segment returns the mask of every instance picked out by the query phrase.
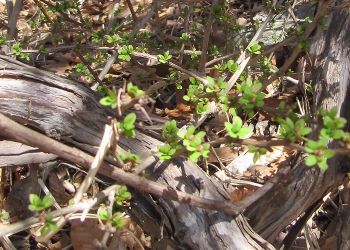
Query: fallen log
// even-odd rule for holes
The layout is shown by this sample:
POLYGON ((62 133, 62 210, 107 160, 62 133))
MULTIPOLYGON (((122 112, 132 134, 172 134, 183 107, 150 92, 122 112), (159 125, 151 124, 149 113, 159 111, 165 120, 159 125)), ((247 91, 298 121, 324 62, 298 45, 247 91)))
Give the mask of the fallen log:
MULTIPOLYGON (((215 201, 219 204, 230 203, 228 194, 216 181, 211 179, 195 164, 183 158, 179 158, 169 162, 155 165, 149 169, 149 178, 163 184, 156 191, 147 186, 147 182, 138 176, 128 179, 133 174, 127 173, 122 173, 120 169, 115 170, 110 166, 101 168, 99 173, 107 178, 134 186, 133 191, 134 197, 131 203, 131 208, 129 212, 142 227, 144 231, 152 236, 153 249, 166 249, 167 244, 177 249, 273 249, 271 245, 253 231, 243 216, 233 211, 226 213, 201 209, 192 205, 196 198, 188 199, 182 198, 174 190, 215 201), (147 190, 154 193, 143 193, 138 190, 133 180, 140 181, 147 190)), ((94 155, 101 139, 104 126, 108 121, 107 117, 115 114, 109 109, 99 105, 100 96, 82 84, 33 68, 4 56, 0 56, 0 112, 13 120, 50 137, 94 155)), ((160 142, 138 131, 137 138, 119 141, 124 149, 131 149, 133 153, 141 154, 158 145, 160 142)), ((3 117, 0 122, 2 136, 14 138, 20 142, 25 142, 30 145, 37 146, 45 140, 40 140, 35 143, 37 136, 26 137, 14 132, 3 117)), ((52 141, 45 151, 64 157, 74 163, 76 159, 71 155, 77 150, 73 149, 65 149, 62 153, 52 141)), ((53 155, 43 155, 39 158, 31 157, 27 149, 27 158, 22 158, 20 162, 25 164, 54 159, 53 155)), ((83 167, 88 168, 91 164, 92 158, 77 151, 77 155, 84 156, 76 160, 83 167)), ((12 150, 18 154, 14 147, 2 147, 4 153, 12 150)), ((1 160, 2 166, 12 164, 1 160)))
MULTIPOLYGON (((297 234, 315 209, 319 208, 319 203, 327 193, 337 188, 344 178, 349 169, 349 157, 337 155, 328 160, 329 168, 325 171, 321 171, 317 166, 311 167, 306 166, 302 156, 297 162, 288 175, 277 185, 246 210, 245 214, 249 219, 250 224, 259 234, 279 248, 282 244, 285 245, 284 250, 288 248, 294 240, 297 234), (307 213, 300 220, 299 227, 288 237, 281 243, 277 238, 280 232, 294 220, 307 211, 307 213)), ((313 105, 313 112, 320 108, 329 109, 335 106, 340 109, 339 115, 345 118, 349 124, 350 118, 349 106, 350 104, 349 96, 350 92, 349 86, 350 74, 349 68, 350 64, 350 21, 347 8, 335 11, 328 16, 326 23, 329 27, 326 31, 319 28, 311 44, 310 55, 313 63, 312 76, 314 98, 313 105)), ((314 129, 309 138, 317 141, 319 129, 314 129)), ((328 148, 334 148, 338 146, 335 142, 330 142, 328 148)), ((347 1, 334 1, 333 7, 346 2, 347 1)), ((317 121, 321 124, 323 121, 317 121)))

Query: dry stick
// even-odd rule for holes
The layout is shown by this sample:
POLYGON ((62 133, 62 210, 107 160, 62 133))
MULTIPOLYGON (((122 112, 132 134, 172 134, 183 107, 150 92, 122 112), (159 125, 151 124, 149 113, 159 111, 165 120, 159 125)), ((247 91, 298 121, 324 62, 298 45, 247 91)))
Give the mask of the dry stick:
MULTIPOLYGON (((44 15, 46 19, 49 23, 54 24, 54 23, 51 19, 51 18, 48 14, 45 8, 43 7, 41 8, 40 9, 40 10, 44 15)), ((35 4, 38 6, 40 6, 41 5, 38 0, 34 0, 35 4)))
MULTIPOLYGON (((30 218, 8 225, 2 225, 1 228, 0 233, 0 237, 2 237, 6 235, 13 234, 20 232, 29 228, 38 223, 43 224, 40 217, 30 217, 30 218)), ((80 204, 76 204, 68 206, 59 210, 56 210, 52 212, 48 213, 48 215, 52 215, 53 218, 67 214, 76 212, 91 208, 94 204, 88 203, 78 203, 80 204)))
POLYGON ((142 26, 144 26, 146 22, 148 22, 150 18, 151 18, 154 13, 154 10, 150 7, 149 6, 149 11, 145 17, 140 21, 138 23, 131 32, 130 35, 131 36, 135 35, 140 30, 142 26))
MULTIPOLYGON (((99 75, 99 79, 103 79, 110 69, 115 62, 118 57, 118 53, 116 51, 107 62, 105 66, 102 70, 99 75)), ((138 32, 142 25, 144 25, 151 17, 154 13, 153 9, 150 9, 149 13, 134 27, 133 31, 131 31, 130 36, 132 36, 136 34, 138 32)), ((92 86, 91 89, 96 90, 98 86, 98 84, 96 84, 92 86)))
POLYGON ((126 0, 128 6, 130 11, 135 24, 137 23, 137 17, 132 4, 130 0, 126 0))
MULTIPOLYGON (((75 20, 70 18, 69 15, 60 10, 57 10, 57 12, 59 12, 64 18, 66 20, 76 25, 80 26, 84 26, 83 24, 75 20)), ((51 7, 55 7, 54 5, 49 2, 45 0, 39 0, 42 2, 51 7)))
POLYGON ((107 29, 107 33, 111 30, 114 24, 116 19, 116 15, 115 13, 117 9, 118 7, 119 9, 120 4, 120 0, 115 0, 114 3, 113 8, 110 13, 108 17, 109 20, 107 29))
MULTIPOLYGON (((243 212, 247 205, 250 205, 243 202, 234 203, 229 201, 220 201, 207 199, 181 192, 172 188, 130 173, 127 173, 120 169, 112 165, 104 163, 100 167, 99 174, 117 181, 121 184, 127 185, 162 198, 169 200, 173 200, 205 209, 218 211, 233 215, 243 212)), ((62 143, 23 126, 0 114, 0 133, 5 137, 13 139, 18 142, 38 148, 43 151, 55 154, 59 157, 75 163, 87 169, 89 169, 94 159, 93 157, 75 148, 72 148, 62 143)))
POLYGON ((87 62, 82 54, 76 49, 74 50, 76 51, 74 51, 82 62, 83 62, 84 65, 86 65, 89 71, 93 76, 97 82, 101 85, 103 85, 103 83, 97 74, 91 67, 88 62, 87 62))
MULTIPOLYGON (((99 203, 108 196, 110 192, 120 187, 117 185, 112 185, 98 193, 96 195, 94 199, 89 199, 86 203, 86 201, 71 205, 61 209, 53 211, 49 213, 54 218, 64 215, 68 214, 72 214, 77 212, 91 209, 94 206, 99 203)), ((8 225, 1 225, 0 237, 4 237, 5 235, 9 235, 17 233, 27 229, 38 223, 43 223, 39 217, 31 217, 27 219, 16 223, 8 225)))
MULTIPOLYGON (((17 22, 20 10, 21 10, 23 0, 16 0, 15 4, 14 5, 12 1, 5 1, 7 2, 8 18, 9 22, 8 24, 8 28, 7 32, 6 41, 9 42, 13 43, 14 41, 15 34, 17 22)), ((3 46, 3 51, 7 54, 11 51, 8 44, 3 46)))
POLYGON ((253 30, 253 32, 256 32, 256 29, 253 17, 254 17, 252 11, 251 6, 251 2, 252 1, 248 0, 248 8, 250 20, 253 30))
POLYGON ((239 54, 238 50, 237 52, 234 52, 218 58, 214 58, 214 59, 210 61, 205 64, 205 68, 206 68, 220 61, 228 59, 233 57, 239 54))
MULTIPOLYGON (((302 50, 297 46, 294 50, 292 54, 284 64, 279 70, 278 74, 275 75, 270 78, 267 82, 263 84, 261 90, 263 90, 270 84, 274 81, 278 79, 289 67, 296 59, 302 50)), ((329 5, 332 1, 327 1, 323 3, 323 4, 318 10, 315 16, 313 21, 308 27, 304 33, 304 38, 307 39, 315 28, 316 28, 318 24, 318 20, 325 14, 329 5)))
POLYGON ((97 153, 85 178, 80 187, 75 195, 74 199, 74 203, 78 203, 83 197, 83 195, 88 189, 92 183, 97 173, 100 166, 104 160, 104 158, 107 154, 110 148, 110 147, 114 140, 114 136, 113 129, 110 125, 105 125, 105 131, 100 145, 97 153))
MULTIPOLYGON (((207 25, 206 30, 203 37, 202 50, 200 62, 199 67, 199 71, 203 73, 205 72, 205 63, 206 65, 208 47, 210 35, 212 29, 212 25, 214 21, 214 16, 210 11, 209 18, 207 25)), ((212 7, 218 4, 218 0, 213 0, 212 5, 212 7)))
MULTIPOLYGON (((102 163, 109 149, 114 137, 113 128, 112 130, 111 126, 106 125, 104 135, 101 142, 99 149, 89 170, 85 178, 80 187, 76 193, 74 199, 74 203, 77 204, 80 202, 83 197, 83 195, 88 189, 92 183, 98 171, 99 167, 102 163)), ((62 229, 66 225, 71 214, 65 216, 61 216, 56 223, 56 224, 58 230, 52 230, 50 229, 44 234, 35 237, 37 242, 46 242, 55 235, 57 231, 62 229)), ((88 213, 89 209, 84 209, 82 218, 80 219, 84 220, 87 213, 88 213)))
MULTIPOLYGON (((169 66, 178 70, 192 77, 201 82, 206 86, 208 85, 207 80, 199 75, 198 73, 194 73, 190 71, 185 69, 177 64, 176 63, 175 61, 171 60, 172 61, 168 61, 169 66)), ((133 52, 134 57, 135 56, 147 58, 157 61, 159 61, 157 56, 156 58, 156 56, 144 53, 137 52, 133 52)))
POLYGON ((7 0, 6 3, 7 13, 9 20, 12 15, 13 10, 14 6, 14 0, 7 0))
POLYGON ((14 37, 16 29, 17 22, 20 10, 21 10, 22 6, 22 4, 23 0, 16 0, 14 8, 12 12, 11 16, 9 16, 9 25, 8 23, 9 28, 6 39, 8 41, 10 41, 14 39, 14 37))
POLYGON ((158 8, 158 2, 159 1, 155 0, 153 2, 153 9, 155 14, 156 20, 156 22, 157 32, 159 36, 163 46, 163 48, 166 48, 166 44, 165 42, 164 35, 161 28, 161 22, 159 17, 158 8))
MULTIPOLYGON (((189 23, 190 15, 192 14, 193 10, 193 3, 190 3, 189 6, 190 7, 187 12, 186 19, 185 17, 184 30, 186 35, 190 34, 189 33, 189 23)), ((181 46, 181 48, 179 54, 179 60, 178 60, 181 65, 183 61, 183 59, 185 44, 186 42, 184 41, 181 46)), ((180 3, 178 3, 180 9, 180 3)))

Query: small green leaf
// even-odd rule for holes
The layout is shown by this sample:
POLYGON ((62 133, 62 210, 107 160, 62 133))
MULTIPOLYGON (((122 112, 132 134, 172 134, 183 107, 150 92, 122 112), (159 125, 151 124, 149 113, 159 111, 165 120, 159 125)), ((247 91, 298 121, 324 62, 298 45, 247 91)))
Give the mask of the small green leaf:
POLYGON ((124 123, 129 124, 134 123, 136 120, 136 115, 135 113, 131 113, 127 115, 124 120, 124 123))
POLYGON ((38 205, 40 201, 40 199, 38 195, 34 194, 30 194, 30 196, 29 196, 31 204, 36 205, 38 205))
POLYGON ((332 158, 334 156, 335 152, 333 150, 325 149, 323 151, 323 157, 327 159, 330 158, 332 158))
POLYGON ((110 215, 107 211, 108 210, 102 209, 99 211, 98 217, 99 219, 107 221, 111 220, 111 216, 110 215))
POLYGON ((43 206, 46 208, 51 207, 54 201, 52 198, 46 195, 46 197, 45 195, 42 201, 43 206))
POLYGON ((317 162, 316 156, 312 155, 309 155, 305 160, 305 164, 308 166, 312 166, 316 164, 317 162))
POLYGON ((320 169, 325 171, 326 170, 328 169, 328 165, 326 161, 321 161, 323 162, 318 162, 318 165, 320 169))
POLYGON ((257 153, 254 153, 253 159, 253 163, 256 163, 258 160, 260 156, 260 154, 256 152, 257 153))

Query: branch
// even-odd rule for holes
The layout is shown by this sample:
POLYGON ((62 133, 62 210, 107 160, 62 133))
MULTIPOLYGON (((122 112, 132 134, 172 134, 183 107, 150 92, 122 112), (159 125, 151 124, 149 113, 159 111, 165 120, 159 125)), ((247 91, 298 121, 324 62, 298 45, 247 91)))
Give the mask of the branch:
MULTIPOLYGON (((207 199, 181 192, 164 185, 151 181, 130 173, 127 173, 120 169, 112 165, 103 162, 99 170, 99 174, 117 181, 121 184, 124 184, 165 199, 178 201, 178 202, 191 205, 205 209, 218 211, 233 215, 243 212, 248 205, 243 202, 234 203, 229 201, 220 201, 207 199)), ((75 148, 72 148, 64 144, 21 125, 1 114, 0 115, 0 134, 5 137, 11 138, 18 142, 38 148, 45 152, 53 153, 62 158, 75 163, 87 169, 89 169, 93 162, 94 158, 91 156, 75 148)))

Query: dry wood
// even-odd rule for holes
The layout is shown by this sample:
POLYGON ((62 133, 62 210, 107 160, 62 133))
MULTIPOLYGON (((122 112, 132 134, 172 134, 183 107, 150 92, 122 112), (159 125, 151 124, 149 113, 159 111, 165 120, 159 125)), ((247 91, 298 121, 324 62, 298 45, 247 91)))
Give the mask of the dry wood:
MULTIPOLYGON (((149 181, 116 168, 107 164, 103 165, 99 173, 135 187, 131 213, 147 233, 153 236, 153 246, 159 244, 159 249, 164 249, 168 243, 180 249, 272 249, 270 245, 252 230, 242 215, 234 216, 228 214, 241 209, 230 202, 227 194, 220 185, 210 178, 192 162, 179 158, 171 162, 160 164, 149 170, 150 179, 160 182, 150 185, 149 181), (179 203, 179 201, 189 204, 198 201, 216 201, 216 207, 228 205, 226 213, 204 210, 194 206, 179 203), (143 190, 155 194, 155 198, 137 191, 138 187, 143 190), (170 238, 173 243, 169 243, 170 238)), ((113 112, 101 106, 98 102, 100 96, 81 84, 25 65, 6 57, 0 57, 1 74, 0 79, 0 112, 10 117, 16 121, 56 139, 91 153, 97 151, 93 148, 98 146, 102 135, 102 131, 108 115, 112 116, 113 112)), ((87 168, 91 165, 92 157, 73 148, 58 146, 56 140, 50 140, 49 144, 34 131, 20 132, 15 124, 10 125, 5 117, 1 117, 2 136, 8 136, 20 142, 45 149, 50 152, 75 162, 87 168)), ((154 147, 160 142, 139 132, 136 139, 121 141, 123 148, 129 148, 134 152, 139 154, 145 152, 154 147)), ((212 206, 208 203, 202 207, 212 206)))
MULTIPOLYGON (((258 201, 249 208, 247 210, 245 214, 250 220, 251 226, 260 234, 270 242, 275 242, 275 245, 280 244, 275 241, 277 236, 286 226, 311 207, 315 205, 308 215, 314 210, 318 203, 326 193, 338 186, 344 178, 344 174, 349 170, 349 158, 345 156, 341 156, 337 155, 328 161, 329 167, 328 171, 322 171, 316 166, 311 168, 305 165, 302 159, 294 166, 289 174, 281 182, 268 192, 258 201)), ((319 29, 315 36, 310 52, 314 62, 313 76, 314 90, 314 111, 321 107, 327 109, 337 106, 340 110, 340 115, 349 121, 350 117, 349 108, 349 82, 350 76, 349 72, 350 58, 349 43, 350 45, 350 22, 348 10, 343 9, 329 15, 329 29, 325 31, 319 29)), ((314 130, 309 138, 317 139, 319 130, 314 130)), ((336 142, 330 142, 328 147, 332 148, 337 147, 336 142)), ((345 1, 335 1, 337 5, 345 1)))

